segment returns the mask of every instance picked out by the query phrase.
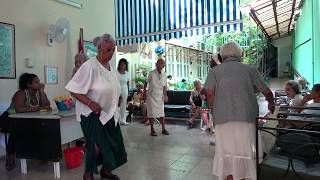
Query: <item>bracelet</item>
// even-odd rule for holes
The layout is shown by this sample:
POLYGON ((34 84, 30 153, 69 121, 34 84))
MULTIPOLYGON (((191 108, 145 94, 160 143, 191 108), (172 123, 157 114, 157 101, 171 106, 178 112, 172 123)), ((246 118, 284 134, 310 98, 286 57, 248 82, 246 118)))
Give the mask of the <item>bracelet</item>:
POLYGON ((87 106, 88 106, 92 103, 91 99, 88 104, 87 102, 87 106))

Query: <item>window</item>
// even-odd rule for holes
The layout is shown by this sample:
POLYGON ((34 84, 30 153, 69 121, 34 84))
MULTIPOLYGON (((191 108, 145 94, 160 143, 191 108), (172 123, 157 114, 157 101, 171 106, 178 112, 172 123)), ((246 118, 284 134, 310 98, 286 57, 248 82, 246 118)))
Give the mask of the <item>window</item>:
POLYGON ((200 54, 199 54, 197 62, 197 74, 198 78, 204 81, 206 78, 208 74, 209 69, 208 60, 208 54, 204 53, 200 54))
POLYGON ((174 79, 179 81, 181 79, 187 79, 189 78, 190 66, 190 62, 189 49, 172 45, 167 45, 167 46, 169 49, 167 54, 166 65, 167 74, 170 75, 172 75, 174 79))

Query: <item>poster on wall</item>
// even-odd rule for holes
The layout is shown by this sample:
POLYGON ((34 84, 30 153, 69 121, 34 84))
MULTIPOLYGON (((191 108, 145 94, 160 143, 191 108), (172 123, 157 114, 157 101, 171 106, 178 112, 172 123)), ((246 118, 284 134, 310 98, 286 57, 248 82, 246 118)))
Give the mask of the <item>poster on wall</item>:
POLYGON ((84 41, 84 46, 85 52, 88 58, 89 58, 93 57, 97 55, 97 49, 94 45, 93 42, 88 41, 84 41))
POLYGON ((0 22, 0 78, 5 79, 15 79, 16 77, 16 73, 15 54, 15 26, 12 24, 4 23, 0 22))
POLYGON ((45 66, 45 80, 46 84, 57 84, 58 82, 58 73, 57 66, 50 65, 46 65, 48 66, 45 66))

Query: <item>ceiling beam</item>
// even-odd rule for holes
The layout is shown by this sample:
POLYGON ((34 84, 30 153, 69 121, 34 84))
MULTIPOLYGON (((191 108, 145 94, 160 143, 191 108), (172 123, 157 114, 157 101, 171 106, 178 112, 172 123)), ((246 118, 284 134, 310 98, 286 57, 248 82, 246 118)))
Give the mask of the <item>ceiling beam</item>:
POLYGON ((272 4, 273 8, 274 18, 276 23, 277 31, 280 38, 280 36, 279 25, 277 16, 276 5, 276 1, 274 0, 272 0, 272 4))
MULTIPOLYGON (((255 10, 258 11, 267 7, 271 5, 272 4, 268 4, 262 7, 257 6, 259 7, 257 8, 258 7, 253 7, 258 9, 255 10)), ((281 0, 277 0, 277 2, 283 1, 281 0)), ((260 6, 261 6, 261 5, 260 4, 260 6)))
MULTIPOLYGON (((278 9, 281 8, 285 7, 289 4, 285 2, 281 4, 277 2, 281 2, 280 1, 276 1, 276 4, 278 9)), ((261 15, 262 14, 270 11, 270 9, 268 10, 262 9, 265 10, 261 12, 260 10, 258 11, 256 10, 258 15, 261 15)), ((269 4, 268 8, 270 6, 271 8, 272 5, 272 1, 271 4, 269 4)), ((290 9, 291 11, 291 7, 289 7, 290 9)))
MULTIPOLYGON (((278 14, 278 16, 281 16, 288 13, 292 11, 291 7, 290 10, 282 12, 281 14, 278 14)), ((262 21, 267 21, 273 19, 273 17, 269 17, 271 18, 262 19, 262 21)), ((298 9, 297 7, 296 10, 298 9)), ((278 12, 279 12, 279 11, 278 10, 278 12)), ((289 20, 289 19, 288 18, 288 20, 289 20)))
POLYGON ((290 29, 292 21, 294 14, 295 8, 296 0, 293 0, 292 5, 292 11, 289 24, 288 27, 288 34, 290 31, 290 29))
MULTIPOLYGON (((272 28, 276 26, 277 25, 273 25, 265 28, 266 30, 272 28)), ((289 19, 286 20, 281 22, 280 21, 279 25, 289 21, 289 19)))
POLYGON ((268 34, 262 25, 260 21, 257 17, 254 10, 252 9, 250 9, 250 15, 262 31, 269 40, 270 38, 268 34))

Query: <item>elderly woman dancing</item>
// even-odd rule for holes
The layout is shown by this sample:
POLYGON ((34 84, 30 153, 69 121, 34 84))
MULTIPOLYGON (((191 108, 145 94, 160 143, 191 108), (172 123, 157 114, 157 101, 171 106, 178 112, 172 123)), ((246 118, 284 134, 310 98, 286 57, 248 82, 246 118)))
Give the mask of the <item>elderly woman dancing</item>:
POLYGON ((255 147, 255 122, 256 118, 259 114, 259 109, 255 93, 255 88, 264 94, 268 103, 269 111, 274 103, 272 92, 262 80, 257 70, 240 62, 242 55, 242 51, 239 45, 233 42, 229 42, 221 47, 220 52, 222 59, 222 64, 213 68, 209 73, 205 83, 205 87, 208 99, 209 107, 213 107, 213 115, 215 122, 216 148, 213 167, 213 174, 219 177, 219 180, 230 180, 249 179, 256 180, 255 147))
POLYGON ((79 120, 81 119, 81 126, 87 145, 85 171, 82 179, 89 180, 93 180, 93 172, 97 172, 97 165, 102 164, 102 168, 100 171, 100 177, 115 180, 119 179, 119 177, 111 173, 112 170, 127 162, 127 157, 120 128, 118 121, 119 118, 116 109, 118 108, 120 95, 120 85, 117 79, 116 70, 113 70, 109 62, 114 54, 115 46, 115 42, 109 34, 105 34, 99 38, 97 43, 98 55, 90 59, 83 64, 68 83, 66 87, 78 101, 76 105, 76 113, 79 120))

